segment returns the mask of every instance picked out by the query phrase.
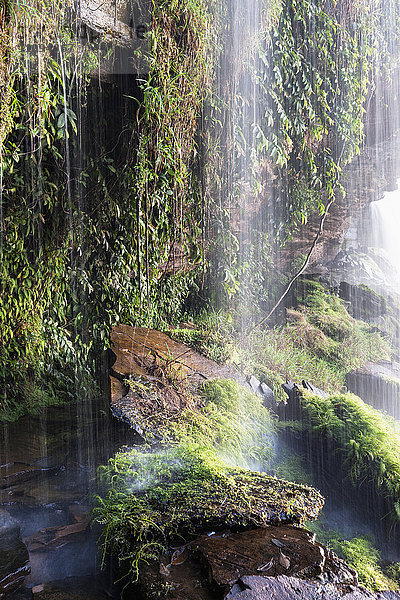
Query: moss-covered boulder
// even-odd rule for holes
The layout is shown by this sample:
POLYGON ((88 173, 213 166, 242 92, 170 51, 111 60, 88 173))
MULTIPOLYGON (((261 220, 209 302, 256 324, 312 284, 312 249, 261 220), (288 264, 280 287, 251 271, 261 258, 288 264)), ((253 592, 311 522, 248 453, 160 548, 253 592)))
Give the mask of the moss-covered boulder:
POLYGON ((309 467, 313 472, 317 482, 320 478, 329 483, 334 497, 340 498, 347 503, 356 503, 360 513, 374 525, 376 533, 392 547, 399 548, 398 535, 400 524, 400 435, 397 423, 387 415, 373 408, 351 393, 328 396, 321 396, 302 388, 288 386, 289 402, 285 407, 281 407, 282 426, 290 439, 300 441, 306 454, 309 467), (336 473, 341 473, 339 480, 336 473), (299 437, 299 426, 302 430, 299 437))
POLYGON ((194 445, 186 445, 155 452, 135 449, 117 454, 103 473, 110 486, 95 510, 96 519, 103 525, 105 538, 120 556, 129 556, 132 568, 137 569, 141 560, 148 561, 159 556, 176 540, 190 540, 197 535, 211 530, 231 528, 236 530, 282 523, 303 524, 306 520, 317 516, 323 504, 323 499, 319 492, 309 487, 288 482, 263 474, 229 466, 210 449, 194 445))

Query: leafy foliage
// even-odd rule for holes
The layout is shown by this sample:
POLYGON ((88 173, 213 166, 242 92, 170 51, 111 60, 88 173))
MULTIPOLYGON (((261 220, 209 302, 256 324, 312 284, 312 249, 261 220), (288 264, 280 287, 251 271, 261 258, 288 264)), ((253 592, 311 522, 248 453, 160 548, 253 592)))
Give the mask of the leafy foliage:
MULTIPOLYGON (((211 64, 210 58, 211 12, 204 1, 153 3, 153 27, 150 38, 150 73, 147 80, 133 82, 134 96, 127 94, 123 82, 100 89, 89 75, 96 66, 92 53, 77 48, 64 1, 48 7, 45 0, 33 4, 28 0, 14 7, 8 35, 1 47, 12 63, 4 84, 9 96, 7 119, 2 117, 5 130, 1 156, 1 235, 2 293, 0 301, 3 409, 21 401, 22 380, 28 378, 46 391, 58 364, 72 375, 76 371, 94 374, 99 352, 107 346, 110 328, 121 320, 127 323, 156 325, 177 319, 203 252, 198 240, 196 185, 191 167, 195 156, 195 132, 211 64), (22 35, 35 48, 51 48, 43 54, 11 52, 22 35), (122 129, 116 105, 124 113, 122 129), (99 104, 104 109, 98 119, 99 104)), ((50 386, 62 393, 63 381, 56 376, 50 386)))
POLYGON ((212 243, 210 292, 214 300, 248 295, 253 310, 258 311, 253 295, 270 306, 275 295, 271 289, 279 280, 279 273, 271 284, 271 264, 278 266, 280 249, 312 215, 316 219, 336 197, 343 195, 343 168, 353 160, 363 146, 366 101, 380 80, 389 80, 399 60, 398 28, 400 13, 398 3, 371 0, 366 2, 329 2, 325 0, 281 0, 278 6, 259 17, 261 29, 256 36, 248 33, 244 60, 234 52, 230 55, 232 43, 229 37, 226 43, 224 73, 231 82, 213 101, 209 116, 210 138, 205 144, 207 164, 206 189, 212 216, 209 227, 212 243), (267 238, 260 246, 259 231, 267 238), (214 158, 217 154, 221 157, 219 169, 214 158), (245 95, 251 89, 251 98, 245 95))

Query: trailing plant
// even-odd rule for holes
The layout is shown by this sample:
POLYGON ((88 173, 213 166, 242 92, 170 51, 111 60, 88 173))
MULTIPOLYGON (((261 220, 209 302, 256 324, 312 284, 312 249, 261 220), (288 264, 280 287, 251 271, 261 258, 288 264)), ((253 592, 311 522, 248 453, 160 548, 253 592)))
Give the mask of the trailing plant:
POLYGON ((48 7, 45 0, 32 6, 29 0, 13 7, 3 49, 12 63, 5 86, 10 95, 9 110, 1 156, 2 299, 0 304, 3 396, 3 406, 17 399, 16 382, 27 376, 28 364, 39 387, 49 380, 47 373, 57 363, 85 369, 93 375, 99 352, 107 346, 110 328, 121 320, 132 324, 161 325, 178 319, 198 265, 203 259, 197 218, 201 211, 192 167, 196 156, 195 132, 212 65, 211 57, 217 21, 211 27, 212 9, 202 0, 152 3, 153 28, 150 34, 149 77, 134 86, 134 97, 129 97, 121 82, 119 92, 107 85, 103 91, 89 75, 96 66, 89 46, 77 49, 74 26, 63 2, 48 7), (22 36, 31 44, 29 53, 11 52, 22 36), (116 98, 125 114, 122 129, 114 104, 107 106, 108 98, 116 98), (105 111, 98 120, 97 107, 104 101, 105 111), (52 337, 64 343, 51 344, 52 337))
MULTIPOLYGON (((70 32, 66 24, 66 8, 63 2, 50 6, 45 0, 35 3, 28 1, 17 4, 10 3, 6 25, 7 37, 1 41, 1 51, 7 59, 2 67, 6 68, 5 93, 2 100, 0 147, 1 186, 0 197, 0 256, 1 268, 0 334, 2 396, 0 402, 2 417, 15 418, 27 411, 36 411, 41 404, 57 403, 72 396, 71 382, 77 369, 79 352, 67 323, 73 321, 68 305, 69 249, 71 238, 66 226, 65 210, 68 205, 66 195, 59 194, 69 176, 62 154, 69 143, 69 131, 76 134, 76 116, 69 106, 66 85, 66 63, 71 68, 76 57, 70 32)), ((87 372, 80 370, 82 381, 87 378, 87 372)))
MULTIPOLYGON (((275 298, 282 298, 282 291, 271 294, 268 277, 262 273, 261 262, 256 273, 248 266, 249 246, 257 247, 258 239, 253 233, 261 228, 273 250, 271 258, 277 265, 280 247, 295 235, 299 225, 304 225, 310 216, 320 220, 317 236, 312 233, 308 255, 296 277, 306 268, 323 231, 325 218, 336 197, 343 195, 343 168, 359 153, 363 143, 366 106, 378 82, 393 73, 399 60, 398 27, 400 12, 395 2, 333 3, 322 0, 281 0, 278 7, 271 10, 268 18, 260 16, 256 35, 251 31, 245 50, 236 48, 229 37, 226 41, 224 75, 231 83, 224 89, 222 79, 219 102, 214 100, 209 119, 211 134, 205 146, 209 173, 206 177, 206 191, 211 203, 210 233, 213 240, 210 289, 219 286, 219 293, 212 292, 213 299, 238 296, 250 279, 258 287, 261 283, 268 298, 268 315, 275 311, 275 298), (243 98, 243 89, 252 89, 252 98, 243 98), (221 168, 216 167, 214 156, 219 153, 221 168), (231 57, 231 46, 236 49, 231 57)), ((289 286, 278 283, 286 295, 289 286)))

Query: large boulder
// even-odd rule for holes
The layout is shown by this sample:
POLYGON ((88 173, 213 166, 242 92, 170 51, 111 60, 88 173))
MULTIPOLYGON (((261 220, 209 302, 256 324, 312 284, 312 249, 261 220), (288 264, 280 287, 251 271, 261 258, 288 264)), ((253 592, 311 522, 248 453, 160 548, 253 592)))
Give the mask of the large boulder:
POLYGON ((278 576, 283 574, 310 579, 318 577, 330 582, 358 585, 357 573, 325 547, 315 541, 315 535, 302 528, 282 525, 277 527, 272 527, 222 535, 203 536, 193 543, 192 547, 196 552, 202 564, 207 566, 209 577, 217 586, 228 591, 241 576, 258 575, 278 576))
POLYGON ((100 3, 96 0, 81 0, 76 5, 71 18, 80 27, 74 27, 83 55, 87 54, 89 60, 95 52, 100 63, 92 70, 91 75, 95 77, 107 78, 111 76, 121 75, 145 76, 149 71, 148 51, 149 47, 148 35, 151 25, 151 2, 147 0, 121 0, 117 2, 113 0, 104 0, 100 3))
POLYGON ((5 597, 5 594, 12 591, 21 585, 26 577, 30 572, 30 565, 28 552, 20 537, 20 530, 19 525, 6 510, 0 509, 0 598, 5 597))
POLYGON ((156 600, 161 589, 169 589, 169 600, 214 600, 219 598, 241 600, 400 600, 400 594, 393 592, 372 593, 359 586, 355 571, 328 549, 315 541, 313 534, 302 528, 283 525, 239 532, 225 531, 204 535, 176 550, 157 564, 149 565, 142 570, 141 587, 144 600, 156 600))

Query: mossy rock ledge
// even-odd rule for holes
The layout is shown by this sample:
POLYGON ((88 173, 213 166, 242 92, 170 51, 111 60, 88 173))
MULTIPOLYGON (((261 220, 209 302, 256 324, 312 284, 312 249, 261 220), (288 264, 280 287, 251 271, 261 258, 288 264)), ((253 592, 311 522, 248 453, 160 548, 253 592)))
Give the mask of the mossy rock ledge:
POLYGON ((329 551, 315 542, 312 534, 299 526, 307 520, 316 518, 323 505, 324 500, 318 491, 309 487, 284 481, 264 474, 229 466, 209 449, 187 445, 159 450, 131 449, 117 454, 104 473, 112 484, 95 512, 95 517, 103 526, 105 535, 115 555, 121 557, 121 566, 134 584, 132 594, 128 593, 128 598, 194 600, 223 598, 235 585, 240 576, 262 573, 271 574, 294 573, 304 577, 318 577, 324 573, 328 578, 354 584, 358 583, 356 574, 339 559, 331 560, 329 551))
POLYGON ((129 583, 127 597, 136 599, 205 600, 228 598, 243 590, 241 579, 245 577, 292 575, 305 578, 320 578, 338 585, 357 585, 357 574, 314 539, 313 534, 302 528, 306 521, 317 517, 325 501, 316 489, 276 478, 266 473, 274 447, 275 421, 260 399, 242 384, 241 377, 229 367, 221 367, 187 347, 158 332, 119 326, 112 334, 112 348, 115 358, 112 368, 112 410, 142 433, 142 445, 123 449, 102 469, 105 486, 103 494, 94 510, 94 517, 102 526, 107 551, 111 550, 120 561, 120 568, 129 583))

